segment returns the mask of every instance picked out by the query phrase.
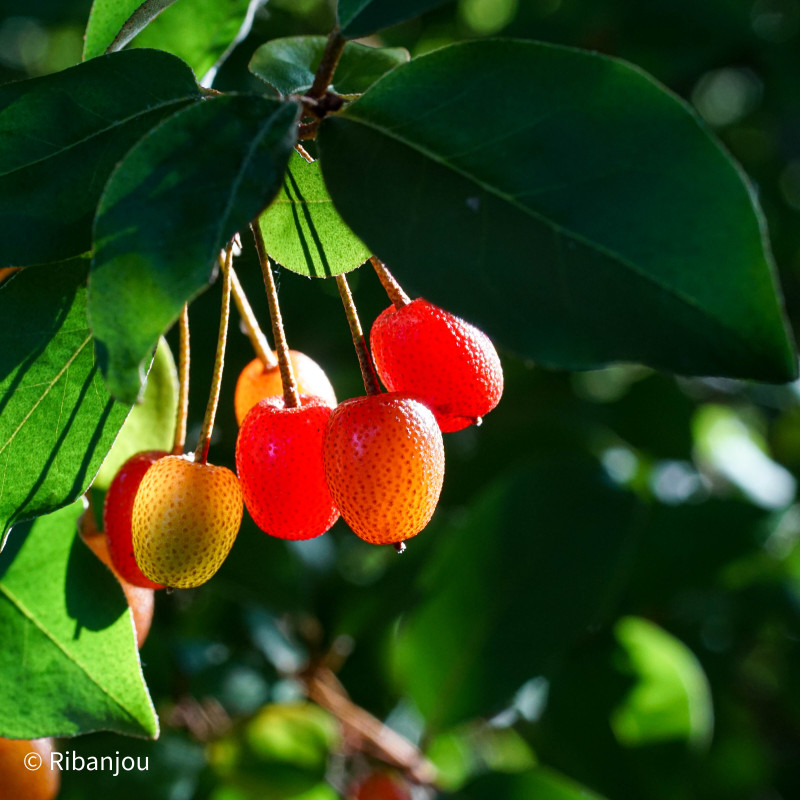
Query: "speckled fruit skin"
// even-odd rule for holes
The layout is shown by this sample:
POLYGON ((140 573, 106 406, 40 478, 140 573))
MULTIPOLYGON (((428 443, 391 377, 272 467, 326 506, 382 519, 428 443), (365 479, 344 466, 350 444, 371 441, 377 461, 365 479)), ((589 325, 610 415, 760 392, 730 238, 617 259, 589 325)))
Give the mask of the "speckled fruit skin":
POLYGON ((53 800, 58 794, 60 786, 60 772, 58 768, 50 770, 50 758, 53 748, 52 739, 23 740, 0 738, 0 800, 53 800), (24 759, 29 753, 36 753, 41 759, 41 766, 37 769, 26 769, 24 759))
POLYGON ((380 314, 372 326, 370 342, 377 372, 389 391, 404 392, 416 395, 434 410, 442 432, 453 432, 474 424, 497 405, 503 392, 503 375, 501 363, 492 342, 482 331, 458 317, 418 297, 402 308, 389 307, 380 314))
MULTIPOLYGON (((237 423, 241 425, 249 410, 262 399, 273 396, 282 396, 283 392, 279 367, 266 371, 260 359, 254 359, 240 373, 235 390, 234 407, 237 423)), ((299 394, 321 397, 329 407, 335 407, 337 402, 334 390, 325 372, 316 362, 302 352, 291 350, 289 354, 299 394)))
POLYGON ((136 454, 124 463, 114 478, 105 497, 103 509, 103 527, 107 537, 110 555, 115 571, 131 584, 145 588, 160 589, 164 587, 148 579, 140 570, 134 558, 131 527, 133 506, 136 494, 142 479, 152 463, 169 454, 163 451, 145 451, 136 454))
POLYGON ((95 532, 87 535, 81 534, 84 542, 113 574, 120 584, 133 617, 134 629, 136 633, 137 646, 140 650, 148 635, 152 622, 154 610, 154 590, 133 584, 124 579, 113 566, 107 536, 103 533, 95 532))
POLYGON ((139 487, 134 504, 132 523, 134 555, 143 573, 153 581, 174 588, 192 588, 203 584, 215 574, 230 551, 240 526, 243 509, 241 489, 234 473, 224 467, 195 463, 182 456, 167 456, 155 463, 147 472, 139 487))
POLYGON ((340 516, 325 479, 322 457, 323 440, 332 409, 323 398, 301 395, 301 406, 287 409, 282 397, 271 397, 260 401, 248 413, 239 431, 236 449, 236 464, 245 504, 255 523, 267 534, 283 539, 300 540, 315 538, 328 530, 340 516))
POLYGON ((411 795, 407 784, 400 778, 384 772, 372 772, 348 790, 348 800, 411 800, 411 795))
POLYGON ((429 521, 437 504, 444 476, 444 451, 441 433, 431 410, 416 398, 404 394, 387 393, 344 400, 333 412, 325 436, 323 454, 325 474, 335 503, 345 521, 359 537, 374 544, 398 543, 419 533, 429 521))

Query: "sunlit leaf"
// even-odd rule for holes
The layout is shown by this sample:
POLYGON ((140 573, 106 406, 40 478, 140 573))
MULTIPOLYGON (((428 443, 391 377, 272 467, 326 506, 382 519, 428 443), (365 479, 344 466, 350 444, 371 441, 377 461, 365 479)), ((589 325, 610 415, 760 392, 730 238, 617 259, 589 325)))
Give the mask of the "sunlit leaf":
POLYGON ((281 190, 273 202, 261 216, 259 221, 269 253, 279 264, 301 274, 316 277, 327 277, 349 271, 363 264, 370 256, 370 252, 341 219, 328 194, 317 162, 309 163, 295 152, 291 157, 281 190))
POLYGON ((20 527, 10 545, 0 555, 0 679, 5 687, 13 687, 13 702, 10 694, 0 706, 0 735, 16 738, 36 738, 44 736, 72 736, 97 730, 110 730, 130 735, 158 737, 158 721, 143 679, 130 612, 117 581, 77 536, 76 521, 84 506, 80 502, 20 527))
POLYGON ((89 263, 77 259, 52 269, 28 268, 0 287, 3 326, 0 353, 0 539, 13 523, 66 506, 83 493, 93 479, 131 408, 112 399, 104 386, 96 361, 86 313, 86 282, 89 263))

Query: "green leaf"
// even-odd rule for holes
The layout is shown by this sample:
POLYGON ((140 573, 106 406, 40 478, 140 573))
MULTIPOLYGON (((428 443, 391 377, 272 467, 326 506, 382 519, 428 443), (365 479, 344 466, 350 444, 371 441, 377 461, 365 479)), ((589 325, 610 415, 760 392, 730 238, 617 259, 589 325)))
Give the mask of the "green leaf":
POLYGON ((47 736, 73 736, 101 729, 154 738, 158 736, 158 722, 142 676, 130 611, 117 581, 76 535, 76 522, 84 505, 78 503, 24 525, 0 558, 0 680, 5 687, 15 687, 0 706, 0 735, 16 738, 35 738, 47 736))
POLYGON ((548 769, 538 768, 527 773, 519 775, 486 775, 476 780, 455 796, 454 800, 519 800, 602 800, 601 796, 581 785, 548 769))
POLYGON ((119 160, 138 139, 162 119, 201 95, 190 70, 173 56, 153 51, 117 53, 48 76, 0 86, 0 266, 18 266, 65 259, 88 251, 91 246, 91 228, 96 206, 107 178, 119 160))
POLYGON ((709 743, 712 735, 714 715, 709 684, 702 667, 694 655, 684 644, 662 629, 647 620, 635 617, 625 617, 616 624, 614 630, 617 640, 627 655, 636 683, 624 699, 612 712, 610 722, 618 741, 627 747, 679 740, 701 747, 709 743))
MULTIPOLYGON (((321 60, 327 41, 324 36, 297 36, 271 40, 257 49, 251 59, 249 66, 250 71, 282 94, 302 93, 311 88, 317 67, 321 60)), ((330 88, 337 93, 347 95, 362 93, 387 72, 399 65, 409 61, 409 52, 404 48, 374 48, 355 42, 348 42, 344 48, 334 76, 334 81, 330 88)))
POLYGON ((11 524, 55 510, 72 502, 88 488, 131 408, 110 398, 97 366, 86 314, 86 282, 89 263, 77 259, 46 271, 29 267, 0 287, 3 329, 0 351, 0 541, 11 524))
POLYGON ((0 86, 0 266, 17 266, 60 260, 84 253, 91 247, 92 218, 107 177, 131 145, 160 120, 200 96, 191 71, 173 56, 155 52, 117 53, 45 77, 0 86))
POLYGON ((144 363, 160 335, 177 319, 184 304, 207 287, 221 249, 237 231, 243 230, 276 195, 293 146, 298 106, 254 95, 214 96, 171 117, 140 141, 123 160, 110 179, 100 202, 95 225, 96 246, 90 281, 89 312, 100 364, 111 392, 122 400, 135 401, 144 376, 144 363))
POLYGON ((177 0, 101 0, 94 0, 90 13, 84 37, 83 59, 87 60, 101 55, 109 51, 113 52, 121 49, 154 19, 177 0))
POLYGON ((411 696, 432 729, 439 729, 462 720, 499 711, 526 680, 547 670, 561 653, 593 623, 600 621, 618 588, 619 573, 628 555, 635 498, 609 485, 596 465, 575 459, 555 460, 525 467, 496 482, 477 499, 463 520, 435 533, 441 543, 423 580, 424 600, 402 623, 392 646, 391 667, 397 684, 411 696))
POLYGON ((445 4, 448 0, 391 0, 339 0, 337 15, 342 34, 349 38, 360 38, 381 29, 420 15, 429 10, 445 4))
POLYGON ((172 447, 177 416, 178 398, 178 378, 174 360, 166 340, 160 338, 152 366, 148 374, 142 403, 134 406, 92 484, 95 489, 108 489, 120 467, 132 456, 138 452, 152 450, 170 451, 172 447))
POLYGON ((335 204, 354 232, 405 281, 425 296, 484 326, 506 346, 551 366, 589 369, 613 361, 636 361, 683 374, 714 374, 784 382, 796 374, 795 354, 786 326, 761 212, 746 178, 686 105, 641 71, 620 61, 582 51, 531 42, 484 40, 443 48, 393 70, 341 113, 324 119, 318 137, 323 175, 335 204))
POLYGON ((138 35, 133 42, 133 47, 150 47, 167 51, 179 57, 190 65, 199 79, 203 80, 204 85, 209 85, 219 65, 239 42, 249 33, 256 9, 262 4, 262 0, 183 0, 173 4, 138 35))
POLYGON ((340 217, 327 192, 318 162, 309 163, 297 153, 293 153, 280 191, 275 200, 258 219, 270 256, 283 266, 302 275, 324 278, 350 271, 364 263, 371 255, 369 249, 357 238, 340 217))

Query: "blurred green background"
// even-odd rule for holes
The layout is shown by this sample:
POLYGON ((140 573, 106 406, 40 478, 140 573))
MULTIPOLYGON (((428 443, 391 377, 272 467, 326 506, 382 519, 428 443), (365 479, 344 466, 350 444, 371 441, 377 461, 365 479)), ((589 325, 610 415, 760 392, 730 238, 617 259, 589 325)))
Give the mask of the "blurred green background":
MULTIPOLYGON (((715 379, 682 380, 631 365, 575 375, 544 370, 504 352, 506 396, 482 427, 446 436, 447 474, 438 514, 403 556, 362 543, 341 523, 317 541, 289 544, 268 538, 246 519, 231 556, 217 577, 202 589, 157 596, 153 630, 140 655, 162 723, 162 738, 152 743, 99 733, 59 743, 80 755, 149 755, 150 771, 124 775, 63 773, 62 798, 252 798, 331 799, 379 762, 341 734, 333 717, 306 702, 301 677, 310 665, 330 665, 355 703, 419 746, 438 768, 440 793, 457 798, 561 798, 778 800, 800 797, 800 507, 796 498, 800 459, 800 386, 767 386, 715 379)), ((459 39, 498 35, 557 42, 619 56, 641 66, 693 105, 751 177, 766 215, 793 328, 800 318, 800 1, 786 0, 461 0, 384 33, 380 42, 408 47, 412 56, 459 39)), ((0 82, 61 70, 79 60, 89 0, 1 0, 0 82)), ((324 365, 341 399, 361 393, 360 375, 335 285, 279 271, 279 289, 289 343, 324 365)), ((219 89, 248 88, 247 61, 257 45, 276 36, 328 32, 332 8, 315 0, 270 0, 216 79, 219 89)), ((219 290, 217 285, 191 305, 193 363, 189 445, 193 446, 205 406, 217 329, 219 290)), ((254 356, 234 314, 222 398, 209 460, 232 467, 236 432, 232 398, 236 374, 254 356)), ((350 279, 365 329, 387 303, 374 274, 360 269, 350 279)), ((268 316, 259 272, 249 241, 237 269, 262 323, 268 316)), ((434 789, 419 786, 415 798, 434 797, 434 789)))

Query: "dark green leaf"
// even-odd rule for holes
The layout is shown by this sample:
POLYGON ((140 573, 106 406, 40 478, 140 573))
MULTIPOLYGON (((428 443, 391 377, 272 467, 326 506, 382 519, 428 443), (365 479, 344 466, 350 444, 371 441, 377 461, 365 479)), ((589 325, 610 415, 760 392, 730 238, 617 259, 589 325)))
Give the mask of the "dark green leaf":
POLYGON ((342 34, 349 38, 360 38, 381 29, 420 15, 431 9, 444 4, 447 0, 382 0, 339 0, 337 15, 342 34))
POLYGON ((368 246, 425 296, 485 326, 505 345, 552 366, 586 369, 613 361, 637 361, 684 374, 714 374, 782 381, 795 375, 795 355, 785 324, 763 220, 752 191, 738 168, 683 103, 633 66, 595 54, 531 42, 493 40, 467 43, 438 50, 395 69, 343 112, 323 120, 318 138, 325 181, 343 218, 368 246))
POLYGON ((83 59, 87 60, 109 52, 120 50, 154 19, 177 0, 112 0, 94 0, 90 13, 84 37, 83 59))
MULTIPOLYGON (((326 44, 326 38, 321 36, 299 36, 276 39, 268 42, 255 51, 248 68, 257 76, 284 95, 304 92, 311 88, 316 70, 321 60, 326 44)), ((335 73, 331 89, 340 94, 360 94, 387 72, 397 66, 409 61, 409 52, 403 48, 376 48, 349 41, 345 46, 335 73)))
POLYGON ((205 85, 209 85, 216 68, 239 41, 248 34, 257 7, 262 4, 262 0, 182 0, 170 7, 142 31, 133 42, 134 47, 150 47, 168 51, 179 57, 192 67, 198 79, 202 79, 205 85))
POLYGON ((295 152, 290 159, 282 188, 275 200, 260 217, 260 224, 269 253, 278 263, 300 274, 316 277, 327 277, 349 271, 363 264, 370 257, 370 252, 341 219, 325 188, 318 162, 309 163, 295 152))
POLYGON ((158 737, 158 722, 141 673, 131 615, 118 582, 76 535, 76 521, 83 507, 80 502, 20 527, 10 545, 0 557, 0 680, 7 691, 0 709, 0 735, 18 738, 36 738, 46 736, 72 736, 102 729, 132 735, 158 737))
POLYGON ((276 195, 293 145, 298 106, 254 95, 215 96, 170 118, 135 145, 113 174, 100 201, 95 227, 96 248, 90 281, 90 316, 101 366, 113 395, 132 401, 137 397, 143 377, 144 363, 160 335, 177 318, 184 304, 206 288, 221 249, 236 232, 244 229, 276 195))
POLYGON ((150 51, 120 53, 102 57, 55 74, 0 87, 0 266, 26 265, 68 258, 90 250, 92 218, 106 180, 118 161, 139 138, 163 118, 201 96, 191 71, 172 55, 150 51))
POLYGON ((3 326, 0 364, 0 541, 11 524, 66 506, 84 492, 93 479, 131 408, 111 400, 98 369, 86 314, 86 284, 89 263, 77 259, 45 272, 40 268, 27 268, 0 287, 3 326))
POLYGON ((409 693, 433 729, 465 719, 498 711, 526 680, 545 671, 560 653, 606 612, 628 549, 635 503, 633 497, 608 485, 598 466, 572 459, 535 464, 497 482, 475 502, 464 522, 439 531, 440 546, 423 582, 428 598, 403 622, 393 646, 392 671, 401 688, 409 693))

